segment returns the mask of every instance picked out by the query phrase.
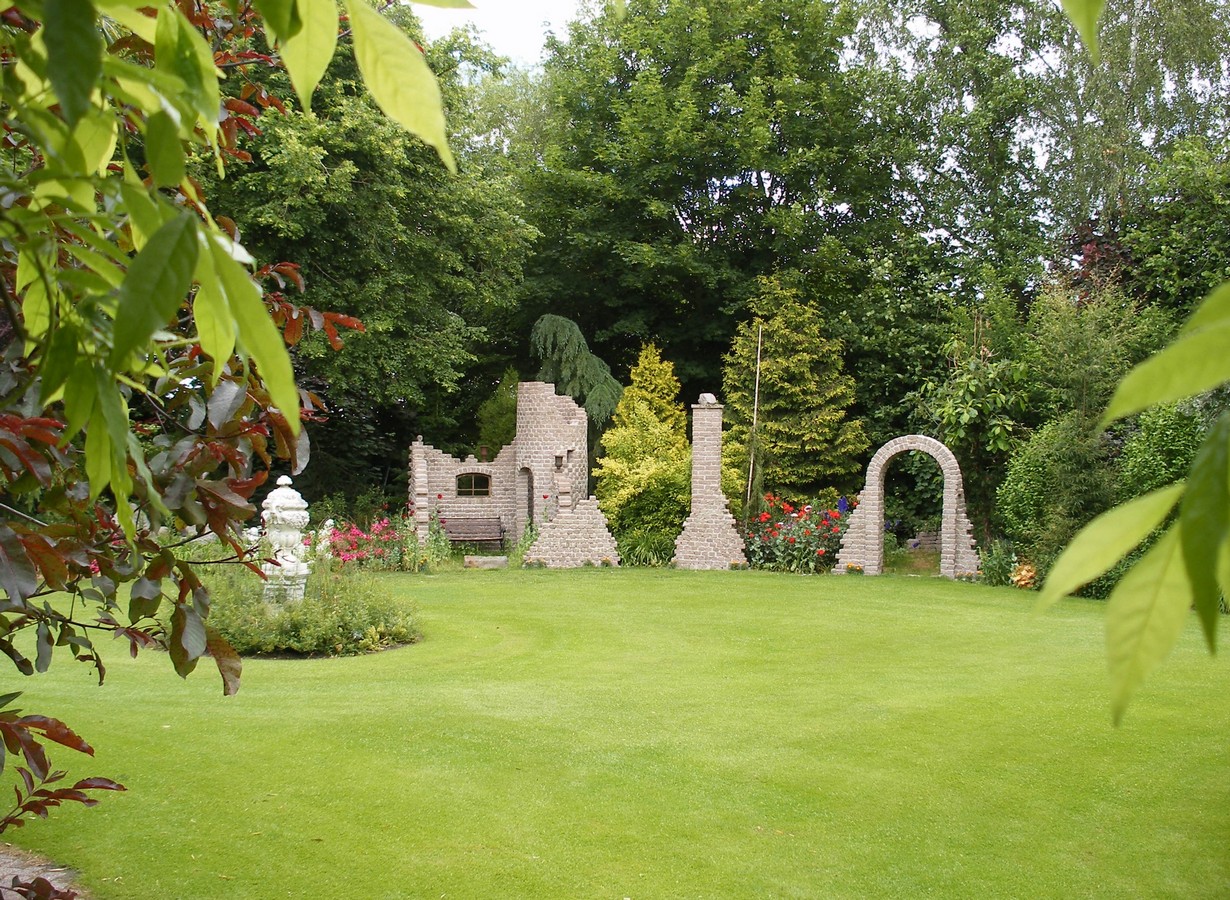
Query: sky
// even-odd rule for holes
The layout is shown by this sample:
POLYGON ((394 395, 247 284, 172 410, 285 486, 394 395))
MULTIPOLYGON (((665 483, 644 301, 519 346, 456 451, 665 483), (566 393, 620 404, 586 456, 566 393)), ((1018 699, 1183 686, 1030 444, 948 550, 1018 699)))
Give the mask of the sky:
POLYGON ((540 59, 546 33, 550 31, 562 36, 567 22, 576 17, 581 0, 470 0, 475 9, 447 9, 415 3, 414 11, 423 23, 428 39, 441 37, 457 26, 472 22, 483 34, 486 41, 499 53, 524 66, 537 64, 540 59))

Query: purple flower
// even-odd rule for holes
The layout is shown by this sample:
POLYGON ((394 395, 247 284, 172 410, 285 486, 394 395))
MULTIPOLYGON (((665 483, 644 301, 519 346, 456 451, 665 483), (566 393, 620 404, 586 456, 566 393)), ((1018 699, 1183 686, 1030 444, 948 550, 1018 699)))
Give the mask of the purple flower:
POLYGON ((843 496, 839 498, 838 505, 838 509, 843 515, 849 511, 849 504, 846 498, 843 496))

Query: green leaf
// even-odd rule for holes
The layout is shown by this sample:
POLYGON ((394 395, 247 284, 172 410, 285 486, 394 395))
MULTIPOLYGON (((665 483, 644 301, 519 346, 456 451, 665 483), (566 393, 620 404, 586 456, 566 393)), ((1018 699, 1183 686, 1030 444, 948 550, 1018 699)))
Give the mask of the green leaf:
POLYGON ((272 401, 284 415, 295 435, 299 433, 299 398, 288 353, 282 336, 274 325, 262 300, 260 289, 245 270, 233 257, 228 247, 229 241, 220 235, 210 235, 210 248, 216 274, 226 294, 231 311, 238 328, 239 343, 257 364, 261 377, 268 388, 272 401))
POLYGON ((1116 725, 1121 721, 1132 694, 1145 677, 1168 655, 1182 630, 1193 600, 1180 540, 1180 529, 1176 523, 1121 580, 1108 601, 1106 624, 1106 639, 1111 679, 1112 713, 1116 725))
MULTIPOLYGON (((120 189, 124 205, 128 212, 133 244, 138 250, 143 249, 145 245, 164 223, 163 211, 143 187, 124 182, 120 189)), ((131 173, 131 166, 126 166, 126 171, 131 173)))
POLYGON ((186 677, 195 669, 197 661, 206 650, 207 640, 204 624, 194 607, 189 604, 177 604, 171 620, 172 628, 171 637, 168 648, 175 671, 182 677, 186 677))
POLYGON ((361 0, 347 0, 357 59, 366 84, 376 102, 388 116, 435 149, 450 171, 456 172, 456 163, 448 146, 442 100, 438 85, 421 52, 403 32, 361 0))
POLYGON ((1151 492, 1103 513, 1088 524, 1077 534, 1050 570, 1036 607, 1040 611, 1107 571, 1145 539, 1165 518, 1183 493, 1184 483, 1178 483, 1151 492))
POLYGON ((1215 651, 1221 594, 1217 569, 1219 558, 1230 539, 1230 411, 1221 416, 1205 438, 1190 468, 1187 480, 1188 488, 1184 496, 1180 513, 1180 523, 1183 552, 1196 607, 1210 651, 1215 651))
POLYGON ((157 230, 131 264, 120 290, 115 322, 114 342, 110 359, 113 366, 121 367, 132 352, 142 348, 149 342, 154 332, 164 327, 184 300, 196 263, 198 251, 195 219, 189 212, 182 212, 157 230))
POLYGON ((89 0, 46 0, 44 8, 43 29, 44 40, 48 53, 48 75, 60 103, 62 114, 71 127, 89 110, 92 95, 101 73, 103 44, 96 22, 95 10, 89 0))
POLYGON ((1230 353, 1225 352, 1230 343, 1230 317, 1182 335, 1168 346, 1133 369, 1122 379, 1102 419, 1103 427, 1119 418, 1138 412, 1159 403, 1181 400, 1214 388, 1230 379, 1230 353))
POLYGON ((335 0, 299 0, 298 9, 303 22, 298 32, 282 40, 281 55, 301 104, 304 111, 311 110, 311 97, 335 52, 338 32, 338 15, 335 0))
POLYGON ((66 424, 61 441, 65 446, 92 417, 96 399, 97 384, 92 361, 79 357, 68 379, 64 397, 66 424))
POLYGON ((225 366, 235 349, 236 337, 236 323, 220 279, 215 270, 208 243, 210 239, 207 234, 202 234, 202 240, 207 242, 205 249, 200 255, 197 274, 199 287, 193 303, 193 314, 202 351, 213 359, 210 375, 210 385, 217 384, 225 366))
POLYGON ((185 154, 180 140, 176 123, 166 112, 160 111, 149 117, 147 125, 145 139, 147 163, 155 185, 159 187, 174 187, 180 184, 185 175, 185 154))
POLYGON ((155 616, 162 601, 162 590, 160 580, 141 577, 133 583, 130 594, 129 613, 130 624, 137 624, 141 619, 155 616))
POLYGON ((110 482, 112 470, 112 447, 105 420, 100 414, 92 415, 86 430, 85 451, 85 469, 90 491, 89 496, 91 501, 95 500, 110 482))
POLYGON ((1062 0, 1062 5, 1069 18, 1077 28, 1083 41, 1095 63, 1099 60, 1098 39, 1098 22, 1105 6, 1105 0, 1062 0))
POLYGON ((35 670, 40 673, 46 672, 50 666, 54 648, 54 644, 49 627, 45 621, 40 621, 36 629, 36 651, 35 670))
POLYGON ((414 0, 414 2, 420 5, 426 5, 440 8, 463 9, 471 9, 475 7, 467 0, 414 0))
POLYGON ((190 103, 204 126, 210 143, 214 145, 221 107, 221 97, 218 79, 219 73, 213 59, 212 51, 202 36, 187 20, 175 5, 161 7, 158 13, 155 47, 156 70, 176 75, 184 84, 190 103))
POLYGON ((299 34, 303 26, 299 4, 294 0, 253 0, 253 5, 265 21, 267 27, 280 42, 299 34))
POLYGON ((67 381, 73 371, 78 359, 78 329, 70 323, 62 322, 49 343, 40 367, 40 403, 45 406, 50 399, 67 381))
POLYGON ((1182 328, 1180 334, 1184 335, 1218 323, 1230 320, 1230 282, 1226 282, 1205 297, 1182 328))

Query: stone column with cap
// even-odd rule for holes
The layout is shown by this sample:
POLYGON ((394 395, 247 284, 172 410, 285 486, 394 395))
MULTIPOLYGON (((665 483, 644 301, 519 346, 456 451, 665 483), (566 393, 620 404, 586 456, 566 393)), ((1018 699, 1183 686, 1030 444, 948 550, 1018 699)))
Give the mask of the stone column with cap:
POLYGON ((693 407, 692 436, 692 481, 691 514, 685 522, 683 531, 676 541, 675 566, 684 569, 724 569, 746 565, 744 545, 721 488, 722 416, 723 407, 711 393, 704 393, 693 407))

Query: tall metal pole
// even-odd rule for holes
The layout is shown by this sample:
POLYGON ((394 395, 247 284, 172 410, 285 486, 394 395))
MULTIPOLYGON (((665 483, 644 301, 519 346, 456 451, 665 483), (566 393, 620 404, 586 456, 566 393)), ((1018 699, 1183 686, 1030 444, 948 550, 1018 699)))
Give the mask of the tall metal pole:
POLYGON ((754 388, 753 416, 749 438, 749 471, 746 491, 745 506, 745 513, 750 504, 753 480, 756 431, 758 419, 759 386, 761 370, 761 356, 763 329, 762 324, 758 329, 757 349, 754 388))

